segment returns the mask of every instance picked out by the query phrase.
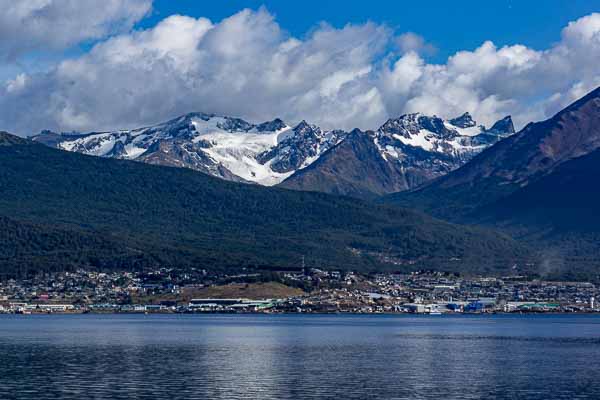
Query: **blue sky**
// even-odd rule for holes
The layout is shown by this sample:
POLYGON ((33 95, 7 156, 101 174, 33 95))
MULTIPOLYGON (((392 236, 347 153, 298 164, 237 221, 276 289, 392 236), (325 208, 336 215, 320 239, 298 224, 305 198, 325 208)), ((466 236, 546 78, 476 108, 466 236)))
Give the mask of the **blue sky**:
POLYGON ((256 123, 279 117, 292 124, 303 119, 327 129, 375 129, 388 118, 415 111, 450 118, 469 111, 479 123, 489 125, 510 113, 517 127, 548 117, 600 85, 600 0, 478 1, 236 0, 47 0, 43 2, 0 0, 0 117, 0 128, 27 136, 43 129, 84 131, 132 128, 157 123, 194 111, 236 116, 256 123))
POLYGON ((149 27, 170 14, 181 14, 199 17, 203 16, 215 21, 228 17, 243 8, 257 9, 263 5, 275 16, 280 25, 296 37, 302 37, 319 23, 324 21, 339 28, 348 23, 362 23, 369 21, 386 24, 400 32, 410 31, 419 34, 439 49, 431 59, 436 62, 442 62, 449 56, 460 50, 475 48, 488 39, 500 46, 519 43, 535 49, 543 49, 560 39, 560 31, 567 23, 587 14, 600 11, 600 0, 475 0, 447 1, 343 0, 303 0, 299 1, 281 0, 230 0, 208 1, 186 0, 155 0, 153 14, 139 23, 140 27, 149 27))

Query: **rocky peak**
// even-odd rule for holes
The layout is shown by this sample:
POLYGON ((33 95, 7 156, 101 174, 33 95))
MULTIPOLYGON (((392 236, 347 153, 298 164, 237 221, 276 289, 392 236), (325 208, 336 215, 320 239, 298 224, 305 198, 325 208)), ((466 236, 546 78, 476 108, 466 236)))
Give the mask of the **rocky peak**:
POLYGON ((467 128, 476 126, 476 122, 473 119, 469 112, 465 112, 465 113, 458 117, 449 120, 448 122, 454 126, 461 128, 467 128))
POLYGON ((293 129, 297 136, 298 135, 304 137, 311 136, 315 137, 321 133, 321 130, 317 126, 308 124, 305 120, 303 120, 293 129))
POLYGON ((472 127, 475 123, 468 112, 452 120, 453 125, 439 117, 418 113, 406 114, 394 119, 390 119, 376 131, 363 132, 356 130, 350 133, 340 130, 324 130, 303 120, 291 128, 279 118, 256 124, 237 118, 198 112, 183 115, 166 122, 137 129, 67 135, 44 131, 31 140, 51 146, 91 155, 129 159, 156 164, 190 168, 230 180, 240 180, 268 185, 275 184, 318 161, 321 156, 350 138, 344 147, 369 141, 369 146, 358 147, 378 150, 377 163, 384 162, 404 185, 391 184, 386 186, 390 191, 411 188, 427 179, 441 175, 464 164, 472 156, 506 136, 502 132, 512 130, 512 121, 508 117, 494 125, 495 133, 486 133, 483 128, 464 131, 462 127, 472 127))
POLYGON ((487 131, 491 133, 502 134, 511 134, 515 133, 513 122, 511 116, 509 115, 494 123, 492 127, 487 131))
POLYGON ((381 132, 388 135, 399 135, 408 138, 419 133, 423 129, 438 135, 441 138, 451 138, 457 135, 457 132, 445 127, 444 120, 436 116, 428 116, 417 113, 413 113, 411 114, 405 114, 395 119, 390 119, 378 130, 381 132))
POLYGON ((419 124, 422 128, 434 133, 438 134, 441 138, 451 138, 457 136, 457 132, 449 129, 444 125, 444 120, 434 115, 433 117, 424 116, 420 116, 418 120, 419 124))
POLYGON ((217 127, 226 131, 231 132, 247 132, 255 127, 255 125, 249 123, 244 120, 239 118, 225 117, 223 122, 218 122, 217 127))
MULTIPOLYGON (((440 181, 439 186, 445 188, 482 181, 491 178, 497 181, 524 186, 550 173, 560 165, 570 160, 586 155, 595 150, 600 149, 600 87, 546 121, 531 123, 517 133, 510 136, 480 155, 481 157, 440 181)), ((501 120, 500 128, 512 129, 512 121, 508 117, 501 120)))
POLYGON ((395 119, 389 119, 381 126, 379 130, 387 134, 391 135, 396 134, 408 137, 412 134, 417 134, 420 129, 418 122, 419 113, 414 113, 412 114, 405 114, 395 119))
POLYGON ((332 146, 336 144, 345 133, 342 131, 337 131, 323 132, 320 128, 315 125, 311 125, 303 120, 293 128, 294 134, 288 136, 271 149, 259 155, 256 159, 262 164, 270 163, 271 170, 281 173, 285 173, 299 169, 306 165, 307 161, 321 154, 332 146))
POLYGON ((275 132, 283 129, 287 127, 287 126, 281 119, 277 118, 271 121, 264 122, 256 126, 256 130, 259 132, 275 132))

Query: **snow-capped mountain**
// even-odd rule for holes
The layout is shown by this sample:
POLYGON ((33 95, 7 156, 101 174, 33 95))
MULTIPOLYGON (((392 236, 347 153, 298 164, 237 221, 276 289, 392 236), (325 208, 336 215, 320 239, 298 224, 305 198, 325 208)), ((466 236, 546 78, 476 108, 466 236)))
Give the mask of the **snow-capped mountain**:
MULTIPOLYGON (((327 131, 303 121, 293 127, 278 119, 257 124, 250 123, 242 119, 201 113, 190 113, 158 125, 137 129, 79 134, 43 132, 31 139, 50 146, 90 155, 134 160, 153 164, 189 168, 228 180, 266 185, 275 185, 299 175, 309 166, 344 142, 351 135, 341 130, 327 131)), ((392 189, 402 190, 413 187, 425 180, 451 171, 491 144, 514 131, 510 117, 500 121, 489 130, 477 125, 469 114, 465 114, 449 121, 420 114, 408 114, 388 121, 376 131, 365 133, 376 148, 377 155, 385 162, 395 164, 394 169, 405 175, 405 171, 418 170, 419 174, 409 174, 403 178, 405 183, 393 185, 392 189)), ((346 161, 339 160, 338 167, 346 161)))
POLYGON ((503 138, 515 133, 511 118, 507 117, 495 123, 490 130, 476 124, 468 113, 447 121, 435 116, 428 116, 416 113, 403 115, 398 118, 389 120, 377 130, 364 132, 356 130, 346 137, 344 141, 327 152, 309 167, 297 172, 281 184, 282 187, 301 190, 314 190, 360 197, 372 197, 413 188, 429 180, 446 174, 460 167, 481 151, 503 138))
POLYGON ((400 158, 403 154, 402 150, 408 146, 422 149, 428 152, 443 154, 455 159, 458 164, 465 158, 469 158, 502 138, 514 133, 514 128, 510 115, 494 124, 492 128, 488 130, 482 125, 478 126, 468 112, 456 118, 447 121, 435 116, 428 116, 417 113, 403 115, 396 119, 390 119, 374 133, 375 141, 380 148, 384 157, 400 158))
POLYGON ((293 134, 287 136, 274 147, 269 150, 259 154, 257 160, 262 164, 268 164, 274 172, 283 174, 294 172, 305 167, 314 161, 322 154, 345 138, 346 132, 338 130, 323 132, 318 126, 310 125, 305 121, 301 121, 293 130, 293 134))
POLYGON ((57 134, 45 131, 31 139, 36 141, 65 150, 98 156, 135 160, 154 164, 190 168, 229 180, 271 185, 277 184, 298 170, 310 164, 322 153, 343 138, 343 131, 324 131, 303 121, 295 127, 291 127, 279 119, 258 124, 253 124, 241 119, 200 113, 190 113, 162 124, 139 129, 83 134, 57 134))
MULTIPOLYGON (((600 197, 600 86, 546 120, 528 124, 520 131, 474 159, 462 168, 425 185, 414 192, 389 196, 386 201, 394 204, 421 209, 426 212, 459 223, 473 223, 498 227, 517 234, 520 239, 531 238, 538 245, 545 243, 562 255, 555 261, 558 267, 567 260, 580 271, 588 267, 598 267, 598 258, 599 250, 600 214, 598 210, 600 197)), ((509 125, 509 121, 502 120, 491 128, 502 129, 509 125)))

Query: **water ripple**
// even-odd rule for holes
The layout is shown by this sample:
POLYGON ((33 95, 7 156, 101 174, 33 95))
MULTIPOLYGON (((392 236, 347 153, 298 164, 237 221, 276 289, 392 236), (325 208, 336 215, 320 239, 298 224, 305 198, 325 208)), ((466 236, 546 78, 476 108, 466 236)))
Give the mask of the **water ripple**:
POLYGON ((376 318, 347 316, 281 317, 204 316, 183 318, 156 316, 95 316, 67 317, 53 316, 48 318, 0 318, 0 399, 283 399, 584 399, 600 398, 600 386, 594 366, 600 355, 600 332, 597 328, 598 318, 560 319, 376 318))

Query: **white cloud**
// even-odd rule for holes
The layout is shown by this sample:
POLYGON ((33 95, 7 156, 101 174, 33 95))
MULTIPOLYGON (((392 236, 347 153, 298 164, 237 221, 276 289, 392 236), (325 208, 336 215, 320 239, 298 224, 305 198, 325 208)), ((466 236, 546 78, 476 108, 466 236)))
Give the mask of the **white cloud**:
POLYGON ((98 39, 110 34, 127 30, 151 10, 152 0, 104 0, 100 1, 88 0, 0 0, 0 57, 12 59, 28 51, 35 50, 53 50, 66 48, 84 41, 92 39, 98 39))
POLYGON ((43 128, 66 130, 86 130, 136 126, 161 121, 189 111, 201 111, 243 116, 255 121, 280 116, 290 121, 297 121, 304 118, 327 125, 349 127, 353 124, 372 126, 386 116, 374 83, 369 82, 373 62, 381 54, 391 35, 387 28, 373 24, 349 25, 339 30, 323 24, 303 40, 293 38, 283 31, 266 10, 255 11, 244 10, 216 24, 202 18, 172 16, 162 21, 154 28, 113 37, 96 45, 86 55, 62 62, 52 71, 27 77, 28 83, 18 96, 0 98, 0 118, 7 121, 8 128, 23 134, 35 133, 43 128), (36 114, 34 119, 19 115, 9 120, 17 109, 36 114))
POLYGON ((244 10, 219 22, 177 15, 166 18, 153 28, 114 36, 97 44, 85 55, 64 61, 46 73, 22 75, 0 86, 0 122, 3 128, 22 134, 31 134, 45 128, 60 130, 87 130, 135 127, 161 121, 191 111, 212 112, 243 117, 255 121, 281 117, 292 123, 304 119, 329 128, 375 128, 388 117, 415 110, 450 118, 469 110, 481 123, 489 124, 507 114, 513 114, 518 124, 545 117, 600 83, 597 61, 600 57, 600 14, 592 14, 572 22, 563 30, 560 42, 545 50, 534 50, 522 45, 498 47, 488 41, 472 51, 459 51, 443 64, 429 64, 422 56, 426 41, 412 33, 395 37, 390 28, 372 23, 334 28, 326 24, 319 25, 304 38, 290 37, 265 8, 257 11, 244 10), (385 54, 394 43, 402 50, 400 54, 385 54))
POLYGON ((426 55, 432 55, 436 53, 437 49, 433 44, 427 43, 423 37, 415 33, 411 32, 407 32, 400 35, 396 38, 396 43, 398 47, 402 52, 406 53, 411 52, 422 53, 426 55))
POLYGON ((410 52, 401 57, 384 75, 382 90, 388 88, 386 98, 386 111, 393 114, 396 110, 433 112, 446 118, 468 110, 481 122, 489 124, 506 114, 513 114, 518 125, 522 125, 532 120, 542 119, 550 116, 572 101, 600 84, 600 70, 597 65, 600 58, 600 14, 595 13, 581 18, 568 24, 562 32, 562 40, 548 49, 541 51, 534 50, 522 45, 515 45, 498 48, 491 42, 487 41, 473 51, 461 51, 449 58, 446 64, 438 65, 427 64, 415 52, 410 52), (395 87, 403 99, 399 100, 393 97, 395 87))
POLYGON ((17 75, 14 79, 6 81, 6 92, 8 93, 12 93, 17 92, 25 87, 26 81, 27 81, 27 77, 26 75, 21 73, 21 74, 17 75))

